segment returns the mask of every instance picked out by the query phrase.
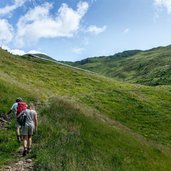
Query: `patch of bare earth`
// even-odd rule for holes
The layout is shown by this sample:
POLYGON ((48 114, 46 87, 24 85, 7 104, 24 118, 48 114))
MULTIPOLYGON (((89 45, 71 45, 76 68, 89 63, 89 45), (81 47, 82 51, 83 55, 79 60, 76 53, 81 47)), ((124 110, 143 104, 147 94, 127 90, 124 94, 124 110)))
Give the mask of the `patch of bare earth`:
POLYGON ((15 155, 14 153, 14 157, 16 158, 16 162, 13 163, 8 165, 3 166, 3 171, 32 171, 34 170, 33 165, 32 159, 25 157, 22 156, 23 148, 24 147, 20 147, 17 151, 15 155))

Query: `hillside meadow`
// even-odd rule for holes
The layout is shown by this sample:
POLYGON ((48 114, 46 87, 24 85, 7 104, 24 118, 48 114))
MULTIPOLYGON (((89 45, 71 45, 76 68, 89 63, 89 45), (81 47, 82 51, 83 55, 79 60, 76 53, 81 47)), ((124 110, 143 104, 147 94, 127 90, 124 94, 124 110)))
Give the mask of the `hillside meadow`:
POLYGON ((145 85, 155 86, 160 85, 171 85, 171 44, 170 46, 154 48, 152 49, 143 51, 139 50, 132 50, 126 51, 109 56, 105 56, 89 58, 85 59, 81 61, 73 62, 69 62, 68 64, 75 66, 95 72, 103 75, 123 81, 129 82, 132 83, 137 83, 145 85))
MULTIPOLYGON (((95 74, 89 73, 50 62, 44 61, 30 57, 24 57, 14 56, 3 50, 0 50, 0 89, 1 93, 0 108, 1 113, 5 113, 18 96, 22 96, 27 103, 31 101, 41 104, 37 109, 39 113, 40 124, 38 134, 34 136, 34 140, 35 144, 32 156, 35 160, 35 167, 41 170, 126 170, 157 170, 169 170, 171 161, 170 142, 171 128, 170 124, 171 118, 171 86, 162 86, 152 87, 135 84, 136 85, 121 82, 95 74)), ((14 120, 7 130, 0 130, 1 152, 1 166, 9 162, 13 159, 12 155, 18 146, 15 140, 15 134, 13 129, 14 120)))

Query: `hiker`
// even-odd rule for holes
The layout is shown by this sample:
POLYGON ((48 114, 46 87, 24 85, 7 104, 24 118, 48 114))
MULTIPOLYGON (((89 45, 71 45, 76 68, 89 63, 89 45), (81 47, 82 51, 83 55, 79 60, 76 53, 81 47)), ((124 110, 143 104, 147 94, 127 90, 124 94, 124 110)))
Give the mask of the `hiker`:
POLYGON ((10 110, 7 114, 8 115, 12 112, 14 112, 16 120, 16 125, 15 123, 16 129, 16 133, 17 139, 19 143, 21 142, 21 138, 20 133, 21 126, 18 122, 17 119, 17 115, 19 115, 22 111, 26 110, 27 106, 26 104, 22 99, 22 97, 21 99, 20 97, 16 99, 16 101, 12 106, 10 110))
POLYGON ((23 144, 24 149, 23 152, 23 156, 27 156, 26 155, 31 152, 32 141, 32 137, 34 130, 36 133, 37 129, 38 123, 37 115, 37 111, 36 113, 35 108, 33 104, 34 103, 30 103, 27 108, 25 112, 26 115, 26 119, 25 124, 22 128, 23 144))

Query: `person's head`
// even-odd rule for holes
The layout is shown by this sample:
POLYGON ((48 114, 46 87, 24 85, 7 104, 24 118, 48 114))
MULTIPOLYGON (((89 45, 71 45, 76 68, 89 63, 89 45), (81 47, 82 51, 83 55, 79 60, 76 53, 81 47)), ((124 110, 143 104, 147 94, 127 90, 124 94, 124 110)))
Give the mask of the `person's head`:
POLYGON ((31 110, 35 110, 35 107, 33 103, 30 103, 27 108, 31 110))
POLYGON ((20 97, 16 99, 16 102, 20 102, 23 101, 21 97, 20 97))

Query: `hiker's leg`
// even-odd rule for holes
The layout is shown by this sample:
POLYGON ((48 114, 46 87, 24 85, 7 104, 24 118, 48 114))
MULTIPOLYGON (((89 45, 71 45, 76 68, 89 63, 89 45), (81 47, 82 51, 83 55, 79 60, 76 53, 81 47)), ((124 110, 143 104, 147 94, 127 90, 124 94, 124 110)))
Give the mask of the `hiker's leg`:
POLYGON ((20 134, 20 127, 16 127, 16 133, 18 137, 20 134))
POLYGON ((17 121, 16 120, 16 125, 15 123, 16 129, 16 135, 19 136, 20 134, 20 129, 21 127, 17 121))
POLYGON ((21 131, 23 139, 23 145, 26 149, 28 145, 28 125, 27 127, 26 125, 22 127, 22 131, 21 131))
POLYGON ((21 142, 20 131, 21 126, 17 123, 16 124, 16 133, 17 139, 19 143, 21 142))
POLYGON ((27 135, 23 135, 23 145, 24 149, 27 149, 28 145, 28 136, 27 135))
POLYGON ((23 152, 23 156, 26 156, 27 152, 28 142, 28 136, 27 135, 23 135, 23 148, 24 148, 23 152))
POLYGON ((32 135, 28 135, 28 149, 31 149, 32 143, 32 135))
POLYGON ((28 130, 28 153, 32 152, 31 151, 32 143, 32 137, 34 129, 34 128, 33 124, 31 127, 31 124, 28 130))

